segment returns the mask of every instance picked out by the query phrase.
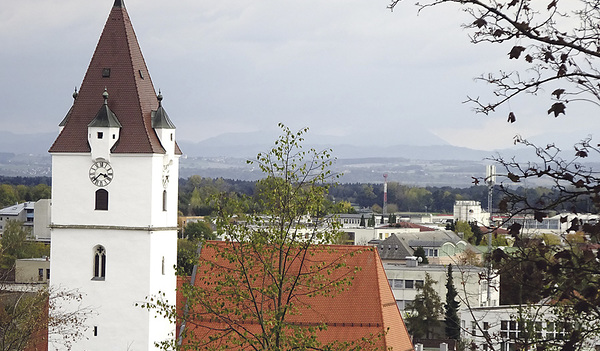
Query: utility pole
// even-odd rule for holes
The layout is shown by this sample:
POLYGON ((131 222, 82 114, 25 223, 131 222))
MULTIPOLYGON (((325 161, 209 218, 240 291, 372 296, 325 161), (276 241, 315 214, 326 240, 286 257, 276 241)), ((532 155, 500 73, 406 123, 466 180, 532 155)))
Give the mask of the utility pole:
POLYGON ((382 220, 382 224, 384 221, 383 217, 384 218, 387 212, 387 180, 388 174, 386 173, 383 174, 384 179, 383 198, 382 220))
POLYGON ((488 231, 488 251, 487 274, 487 303, 489 307, 491 304, 491 287, 492 277, 491 279, 492 271, 491 252, 492 248, 493 218, 492 213, 493 215, 493 188, 495 184, 496 178, 496 172, 495 165, 486 165, 486 176, 485 181, 488 187, 488 212, 489 216, 488 231))

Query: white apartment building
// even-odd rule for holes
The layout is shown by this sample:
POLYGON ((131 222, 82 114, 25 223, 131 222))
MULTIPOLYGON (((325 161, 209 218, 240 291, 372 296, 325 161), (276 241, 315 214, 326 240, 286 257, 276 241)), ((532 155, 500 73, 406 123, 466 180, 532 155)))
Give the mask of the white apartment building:
MULTIPOLYGON (((384 269, 396 300, 398 306, 401 311, 408 309, 418 293, 418 288, 423 286, 427 272, 435 282, 434 288, 442 300, 445 298, 446 293, 447 265, 418 265, 411 266, 408 261, 407 264, 392 264, 388 263, 384 264, 384 269)), ((499 277, 495 276, 491 281, 491 288, 488 294, 486 275, 486 269, 482 267, 468 266, 457 266, 453 265, 453 282, 458 294, 458 298, 461 307, 469 306, 473 307, 490 306, 497 306, 499 302, 499 277)))

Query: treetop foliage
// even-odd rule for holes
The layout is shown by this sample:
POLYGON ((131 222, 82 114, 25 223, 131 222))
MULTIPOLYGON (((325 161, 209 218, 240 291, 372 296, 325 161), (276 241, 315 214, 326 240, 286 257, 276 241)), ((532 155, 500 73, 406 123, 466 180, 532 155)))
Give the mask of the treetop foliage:
POLYGON ((5 177, 0 179, 0 208, 1 208, 28 201, 36 201, 42 199, 49 199, 51 196, 51 189, 49 185, 42 183, 35 185, 26 185, 29 181, 23 177, 11 178, 10 180, 5 177))
POLYGON ((410 312, 405 320, 409 333, 415 338, 427 338, 434 337, 433 333, 435 329, 440 323, 439 318, 443 313, 443 305, 440 297, 434 287, 435 282, 428 273, 426 273, 424 283, 422 287, 418 288, 418 292, 410 308, 410 312))
MULTIPOLYGON (((548 99, 546 114, 555 117, 567 115, 569 102, 585 101, 600 106, 600 70, 597 63, 600 56, 600 7, 597 0, 547 1, 519 0, 427 0, 417 5, 420 11, 430 7, 442 5, 456 5, 470 16, 470 21, 464 24, 473 43, 491 43, 506 46, 506 62, 514 68, 483 74, 479 79, 492 85, 493 101, 480 101, 479 97, 467 97, 467 101, 474 104, 476 112, 487 114, 502 106, 509 107, 508 123, 516 123, 518 112, 513 111, 509 104, 514 97, 528 94, 541 95, 548 99)), ((570 219, 564 214, 560 222, 570 224, 566 235, 555 245, 543 244, 541 239, 528 237, 521 232, 522 226, 515 222, 509 229, 518 250, 509 253, 497 248, 487 259, 492 261, 502 277, 508 277, 511 283, 501 289, 510 292, 510 303, 545 303, 552 308, 553 326, 560 326, 560 332, 542 341, 538 337, 513 341, 521 349, 580 350, 588 341, 597 339, 600 334, 600 263, 600 258, 597 246, 600 241, 600 222, 584 222, 579 216, 570 219)), ((539 222, 554 213, 570 213, 597 212, 600 208, 600 179, 598 172, 582 163, 583 159, 600 153, 600 145, 593 144, 591 137, 584 138, 567 157, 555 144, 538 146, 517 135, 513 141, 535 151, 536 159, 526 162, 500 157, 491 158, 499 164, 501 183, 495 188, 500 192, 498 210, 511 216, 529 215, 539 222), (527 180, 540 178, 552 182, 550 189, 536 194, 518 191, 518 186, 527 180)), ((395 9, 401 0, 390 0, 389 9, 395 9)), ((520 320, 519 328, 524 329, 533 322, 520 320)), ((495 348, 488 335, 488 347, 495 348)))
POLYGON ((43 243, 28 240, 31 235, 29 228, 25 228, 22 222, 11 220, 7 220, 2 237, 0 240, 0 267, 6 269, 10 269, 14 267, 15 261, 16 259, 27 258, 39 258, 45 256, 49 256, 50 252, 50 246, 43 243))
MULTIPOLYGON (((496 73, 485 73, 478 79, 491 84, 496 101, 480 101, 478 97, 468 97, 467 101, 474 104, 476 112, 488 114, 518 95, 527 94, 544 94, 549 100, 547 114, 557 117, 566 114, 568 103, 575 101, 585 101, 600 105, 600 72, 596 66, 600 53, 600 45, 597 39, 600 35, 600 29, 597 24, 600 20, 600 9, 595 0, 561 1, 551 0, 543 1, 521 0, 429 0, 417 4, 420 11, 426 8, 443 4, 455 4, 471 16, 471 22, 462 24, 469 32, 471 43, 494 43, 507 45, 507 60, 519 60, 521 64, 513 70, 500 70, 496 73)), ((512 123, 516 121, 518 114, 511 110, 508 115, 508 122, 512 123)), ((389 9, 395 9, 401 0, 392 0, 389 5, 389 9)))
MULTIPOLYGON (((152 299, 143 305, 187 326, 180 335, 185 340, 182 349, 222 350, 236 348, 259 350, 292 350, 296 349, 351 350, 370 345, 372 336, 357 336, 357 342, 342 342, 324 343, 317 338, 317 334, 327 329, 326 323, 296 323, 300 316, 311 312, 313 299, 333 297, 346 290, 352 282, 354 275, 361 268, 348 266, 345 259, 355 254, 357 250, 338 250, 333 246, 320 244, 335 242, 340 235, 337 221, 327 221, 322 209, 329 187, 338 177, 329 170, 333 160, 330 150, 319 151, 302 149, 302 141, 306 128, 295 133, 280 124, 283 133, 268 152, 260 154, 249 163, 257 166, 266 176, 256 184, 252 198, 261 212, 249 211, 247 195, 233 196, 229 193, 218 193, 209 200, 214 208, 218 234, 227 240, 204 242, 195 272, 196 282, 183 284, 178 290, 186 302, 186 312, 182 315, 165 301, 152 299), (219 321, 219 328, 206 327, 202 321, 219 321)), ((172 347, 175 339, 161 344, 164 349, 172 347)))

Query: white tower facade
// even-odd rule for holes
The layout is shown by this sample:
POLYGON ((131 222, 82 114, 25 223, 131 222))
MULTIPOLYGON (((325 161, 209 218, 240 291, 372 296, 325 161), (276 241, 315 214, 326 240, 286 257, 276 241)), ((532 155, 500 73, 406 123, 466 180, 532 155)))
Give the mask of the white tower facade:
MULTIPOLYGON (((175 141, 175 128, 162 106, 162 95, 157 97, 125 7, 121 0, 116 0, 114 4, 79 92, 67 116, 61 123, 61 131, 50 150, 52 157, 51 256, 51 289, 75 289, 83 294, 82 306, 94 309, 87 321, 85 336, 74 345, 73 350, 155 350, 154 342, 174 337, 175 325, 136 305, 147 297, 161 293, 173 305, 176 301, 176 278, 174 267, 176 263, 177 227, 178 160, 181 153, 175 141)), ((62 345, 50 339, 49 350, 61 350, 62 345)), ((77 308, 64 302, 64 308, 77 308)))

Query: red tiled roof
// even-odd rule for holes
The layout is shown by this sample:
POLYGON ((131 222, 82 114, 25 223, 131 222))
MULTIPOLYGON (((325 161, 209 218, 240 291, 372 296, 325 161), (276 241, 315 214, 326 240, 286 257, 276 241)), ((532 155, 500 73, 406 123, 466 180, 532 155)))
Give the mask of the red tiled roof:
MULTIPOLYGON (((156 94, 128 14, 121 1, 116 1, 110 13, 74 104, 62 131, 50 149, 49 152, 91 152, 87 137, 89 124, 102 106, 104 101, 102 95, 106 87, 109 96, 108 101, 109 108, 114 112, 122 126, 119 140, 111 151, 115 153, 165 153, 151 123, 151 111, 159 108, 156 94), (110 77, 102 77, 106 69, 110 69, 110 77)), ((177 146, 175 152, 182 153, 177 146)))
MULTIPOLYGON (((410 339, 392 293, 380 259, 376 250, 371 247, 337 245, 312 249, 308 259, 313 263, 318 262, 333 263, 341 257, 349 269, 360 267, 359 271, 355 273, 351 284, 346 290, 331 296, 318 295, 309 297, 303 294, 297 295, 294 307, 298 309, 297 313, 288 315, 288 322, 300 326, 327 324, 328 329, 317 332, 317 339, 322 343, 356 341, 371 335, 384 335, 379 339, 375 339, 375 345, 383 349, 391 348, 396 351, 404 351, 413 349, 410 339)), ((208 336, 214 336, 216 328, 225 326, 209 314, 203 314, 202 321, 195 321, 194 334, 197 339, 208 340, 208 336)), ((200 260, 218 263, 219 267, 229 266, 223 259, 217 258, 216 251, 237 244, 225 242, 212 242, 202 249, 200 260)), ((218 279, 221 268, 214 268, 209 271, 198 269, 195 285, 207 287, 212 290, 215 286, 214 279, 218 279), (208 280, 206 275, 211 275, 208 280)), ((245 328, 252 331, 259 331, 259 324, 251 318, 241 321, 245 328)), ((333 270, 331 277, 332 281, 342 274, 348 274, 346 269, 333 270)), ((179 293, 178 306, 183 307, 183 297, 179 293)), ((196 306, 193 311, 203 313, 201 306, 196 306)), ((217 297, 220 293, 208 294, 217 297)))

